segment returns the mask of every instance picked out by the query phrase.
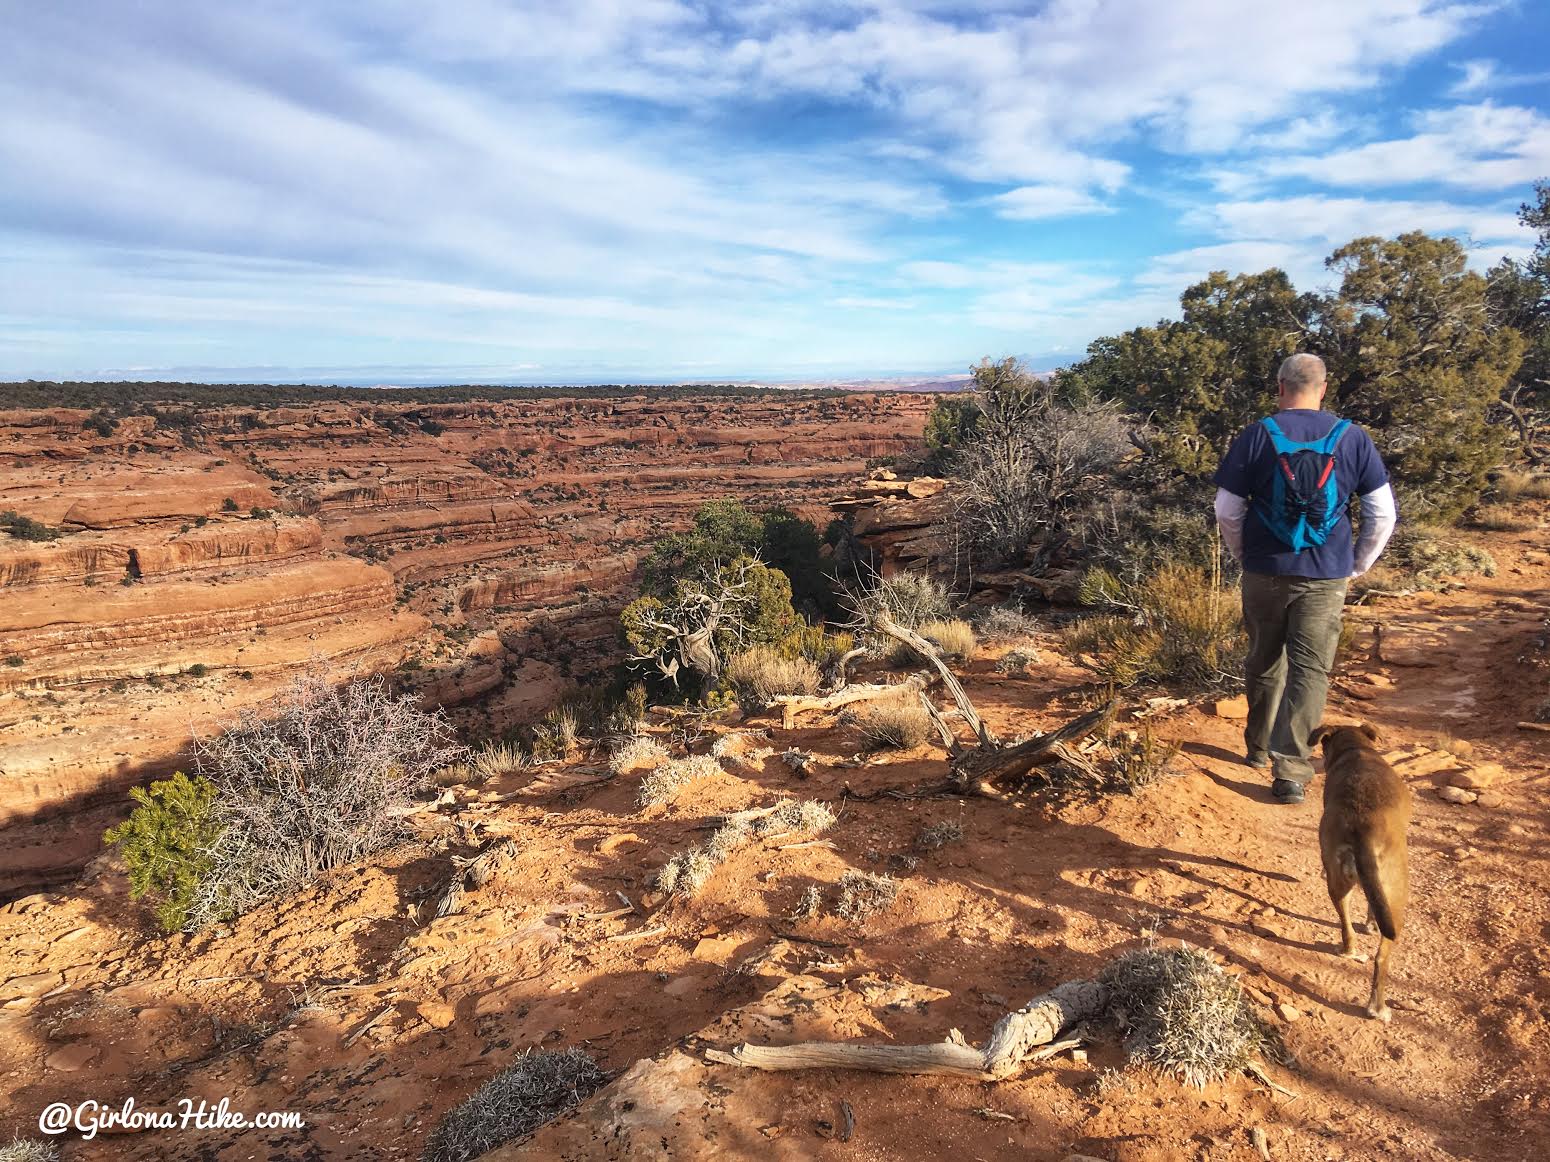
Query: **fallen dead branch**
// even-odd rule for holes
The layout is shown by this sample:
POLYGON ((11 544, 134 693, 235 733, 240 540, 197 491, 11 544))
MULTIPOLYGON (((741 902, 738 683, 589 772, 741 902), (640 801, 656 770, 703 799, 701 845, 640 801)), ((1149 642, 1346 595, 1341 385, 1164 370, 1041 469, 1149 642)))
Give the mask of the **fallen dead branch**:
POLYGON ((1517 729, 1524 730, 1550 733, 1550 723, 1542 723, 1527 721, 1521 721, 1516 724, 1517 729))
POLYGON ((927 682, 926 675, 916 674, 899 683, 870 683, 845 686, 832 693, 824 695, 780 695, 771 700, 770 705, 781 707, 783 729, 794 729, 797 714, 818 711, 830 711, 859 702, 893 697, 925 689, 927 682))
POLYGON ((881 1045, 846 1043, 807 1042, 786 1046, 756 1046, 744 1043, 728 1051, 710 1048, 705 1055, 712 1062, 774 1071, 819 1068, 841 1068, 897 1074, 941 1074, 991 1081, 1002 1081, 1070 1026, 1101 1014, 1107 1003, 1107 989, 1093 980, 1065 982, 999 1020, 983 1049, 969 1044, 955 1028, 942 1042, 920 1045, 881 1045))

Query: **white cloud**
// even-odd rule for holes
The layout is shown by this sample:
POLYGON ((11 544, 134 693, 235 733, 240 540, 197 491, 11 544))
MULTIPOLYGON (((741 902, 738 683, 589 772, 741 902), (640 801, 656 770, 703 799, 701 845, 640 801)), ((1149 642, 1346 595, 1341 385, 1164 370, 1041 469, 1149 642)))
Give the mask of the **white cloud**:
POLYGON ((1192 220, 1227 238, 1293 242, 1308 241, 1338 245, 1360 235, 1375 234, 1388 236, 1411 230, 1463 236, 1481 243, 1520 243, 1530 233, 1517 222, 1516 212, 1489 210, 1437 201, 1385 200, 1319 195, 1221 202, 1191 214, 1192 220))
POLYGON ((1036 220, 1094 213, 1111 213, 1112 208, 1085 190, 1057 185, 1031 185, 1019 187, 993 197, 990 201, 999 217, 1012 220, 1036 220))
POLYGON ((1417 132, 1409 137, 1371 143, 1323 155, 1267 160, 1259 171, 1269 177, 1300 177, 1339 187, 1387 187, 1428 182, 1462 189, 1488 191, 1521 188, 1550 172, 1550 120, 1535 110, 1518 106, 1498 106, 1489 102, 1423 111, 1413 118, 1417 132))

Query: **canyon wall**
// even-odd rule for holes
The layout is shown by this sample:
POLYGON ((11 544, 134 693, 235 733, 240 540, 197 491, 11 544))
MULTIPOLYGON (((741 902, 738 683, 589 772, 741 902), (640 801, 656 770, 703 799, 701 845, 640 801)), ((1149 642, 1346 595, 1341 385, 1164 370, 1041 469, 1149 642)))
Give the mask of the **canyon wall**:
POLYGON ((915 447, 934 397, 908 393, 805 396, 554 398, 438 404, 397 402, 385 391, 383 402, 175 409, 117 417, 110 425, 83 409, 0 410, 0 507, 58 533, 50 540, 0 535, 0 849, 0 895, 79 862, 130 784, 185 763, 189 738, 274 695, 305 669, 322 666, 339 676, 389 672, 429 702, 462 707, 467 725, 494 730, 541 709, 566 687, 617 660, 617 612, 635 594, 634 567, 656 537, 686 527, 704 500, 735 496, 751 506, 785 505, 822 525, 871 460, 915 447))

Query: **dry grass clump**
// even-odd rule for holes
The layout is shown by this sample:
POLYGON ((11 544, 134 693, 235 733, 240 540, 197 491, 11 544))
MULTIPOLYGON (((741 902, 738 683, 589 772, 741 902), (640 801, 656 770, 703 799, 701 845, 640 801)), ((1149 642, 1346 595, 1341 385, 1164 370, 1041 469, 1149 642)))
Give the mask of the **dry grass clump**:
POLYGON ((855 710, 844 713, 841 720, 857 729, 870 749, 909 749, 923 744, 932 733, 932 722, 924 709, 918 702, 899 700, 888 700, 863 704, 855 710))
POLYGON ((1511 501, 1525 499, 1550 499, 1550 475, 1538 474, 1532 472, 1515 470, 1504 470, 1498 476, 1493 487, 1494 494, 1502 501, 1511 501))
MULTIPOLYGON (((915 631, 934 645, 945 660, 962 661, 970 657, 976 647, 976 637, 972 626, 965 619, 929 619, 914 627, 915 631)), ((921 654, 904 642, 891 639, 884 658, 892 666, 911 666, 923 664, 926 660, 921 654)))
POLYGON ((850 920, 862 920, 885 911, 892 906, 898 896, 899 883, 890 876, 852 870, 845 872, 838 884, 838 894, 834 910, 837 915, 850 920))
POLYGON ((423 1156, 424 1162, 467 1162, 506 1142, 527 1135, 572 1109, 603 1085, 605 1077, 589 1054, 572 1048, 561 1052, 533 1051, 486 1083, 463 1103, 449 1111, 428 1140, 423 1156))
POLYGON ((990 608, 980 615, 975 624, 976 631, 981 639, 990 644, 1003 644, 1015 642, 1024 642, 1036 635, 1041 628, 1037 619, 1014 606, 999 605, 990 608))
POLYGON ((1103 569, 1091 570, 1080 587, 1083 603, 1106 611, 1076 624, 1066 634, 1066 645, 1072 652, 1093 654, 1095 670, 1102 680, 1123 688, 1142 682, 1165 684, 1172 688, 1207 689, 1241 681, 1241 666, 1247 643, 1241 625, 1238 595, 1202 568, 1166 564, 1146 578, 1123 580, 1103 569))
POLYGON ((1160 780, 1170 772, 1180 750, 1177 744, 1158 739, 1148 731, 1139 732, 1125 731, 1109 741, 1110 760, 1106 774, 1104 790, 1108 792, 1133 793, 1160 780))
POLYGON ((708 755, 695 755, 682 759, 668 761, 648 772, 641 782, 637 797, 637 804, 642 808, 668 802, 687 784, 722 773, 723 768, 716 759, 708 755))
POLYGON ((802 893, 789 915, 792 920, 803 920, 810 919, 818 915, 822 907, 822 893, 816 885, 809 885, 802 893))
POLYGON ((740 699, 760 706, 768 705, 774 698, 784 695, 817 693, 822 685, 818 663, 802 655, 790 656, 769 645, 757 645, 731 659, 726 666, 725 679, 738 693, 740 699))
POLYGON ((914 839, 914 846, 923 851, 934 851, 953 843, 962 842, 965 837, 965 830, 960 820, 942 820, 923 827, 914 839))
POLYGON ((1525 532, 1538 528, 1540 522, 1533 516, 1508 503, 1493 503, 1478 506, 1469 517, 1469 524, 1474 527, 1490 531, 1507 532, 1525 532))
POLYGON ((837 816, 823 803, 782 799, 772 810, 742 812, 726 817, 703 845, 677 854, 659 871, 655 885, 670 896, 687 897, 697 894, 717 866, 724 862, 739 849, 757 840, 797 834, 819 834, 833 825, 837 816))
POLYGON ((1127 953, 1100 974, 1099 981, 1109 989, 1109 1011, 1125 1029, 1125 1047, 1130 1057, 1180 1077, 1198 1088, 1244 1068, 1254 1057, 1276 1049, 1274 1035, 1253 1011, 1236 978, 1225 973, 1201 950, 1185 946, 1174 949, 1148 948, 1127 953))
POLYGON ((509 742, 490 744, 476 752, 468 764, 471 783, 483 783, 495 778, 520 772, 528 765, 529 759, 519 746, 509 742))
POLYGON ((610 754, 608 766, 614 775, 621 775, 642 767, 657 767, 669 761, 670 753, 657 739, 647 735, 636 735, 623 739, 617 743, 610 754))
POLYGON ((10 1144, 0 1147, 0 1162, 58 1162, 59 1154, 56 1147, 35 1139, 24 1139, 18 1136, 10 1144))

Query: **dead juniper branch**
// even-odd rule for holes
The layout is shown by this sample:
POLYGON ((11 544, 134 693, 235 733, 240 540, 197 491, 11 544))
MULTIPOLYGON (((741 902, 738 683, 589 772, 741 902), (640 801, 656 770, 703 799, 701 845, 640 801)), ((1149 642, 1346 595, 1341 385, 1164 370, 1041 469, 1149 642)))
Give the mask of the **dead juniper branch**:
POLYGON ((590 1056, 577 1048, 561 1052, 533 1051, 521 1058, 516 1065, 500 1073, 446 1115, 431 1136, 423 1153, 423 1162, 468 1162, 511 1140, 531 1133, 573 1108, 602 1085, 606 1078, 590 1056))
POLYGON ((1256 1055, 1280 1053, 1273 1032, 1256 1016, 1236 978, 1226 973, 1201 950, 1185 946, 1174 949, 1146 948, 1130 952, 1105 969, 1098 979, 1109 992, 1111 1012, 1125 1031, 1125 1048, 1132 1058, 1181 1077, 1198 1088, 1248 1066, 1256 1055))
POLYGON ((457 869, 449 882, 435 913, 437 918, 453 914, 460 910, 465 890, 477 890, 509 866, 518 854, 517 844, 509 838, 501 838, 472 858, 453 856, 452 861, 457 869))
POLYGON ((843 1068, 898 1074, 944 1074, 989 1081, 1001 1081, 1013 1075, 1020 1065, 1056 1039, 1062 1031, 1102 1013, 1107 1003, 1107 989, 1096 981, 1072 981, 1060 985, 999 1020, 983 1049, 969 1044, 957 1030, 951 1030, 943 1042, 921 1045, 878 1045, 814 1042, 783 1046, 754 1046, 745 1043, 728 1050, 710 1049, 706 1055, 710 1062, 768 1070, 843 1068))
POLYGON ((831 711, 859 702, 897 697, 901 692, 911 693, 925 689, 930 683, 925 674, 916 674, 899 683, 850 685, 828 695, 781 695, 770 699, 768 705, 780 707, 782 715, 782 728, 795 729, 797 714, 817 711, 831 711))

